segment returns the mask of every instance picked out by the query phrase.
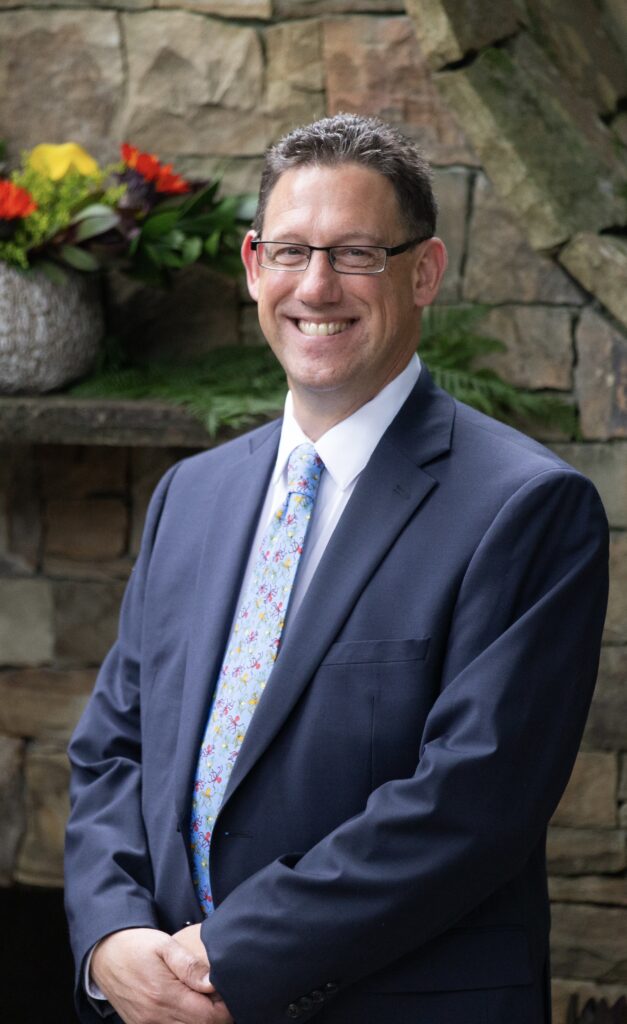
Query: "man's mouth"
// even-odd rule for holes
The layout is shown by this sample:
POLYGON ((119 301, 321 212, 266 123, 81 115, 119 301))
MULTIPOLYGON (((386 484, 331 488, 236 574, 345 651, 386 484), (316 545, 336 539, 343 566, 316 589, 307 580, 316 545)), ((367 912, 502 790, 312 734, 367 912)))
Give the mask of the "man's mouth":
POLYGON ((317 322, 302 319, 295 321, 300 332, 306 335, 314 337, 319 336, 329 336, 337 334, 347 329, 353 321, 349 320, 322 322, 317 322))

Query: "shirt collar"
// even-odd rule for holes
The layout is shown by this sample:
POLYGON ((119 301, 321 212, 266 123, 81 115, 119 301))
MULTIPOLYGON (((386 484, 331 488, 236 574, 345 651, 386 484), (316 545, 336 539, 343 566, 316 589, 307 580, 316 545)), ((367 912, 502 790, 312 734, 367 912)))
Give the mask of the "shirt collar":
MULTIPOLYGON (((365 467, 379 441, 415 386, 421 370, 419 355, 414 355, 406 368, 374 397, 350 416, 333 427, 317 440, 315 448, 336 485, 343 490, 348 487, 365 467)), ((291 452, 301 443, 311 443, 295 419, 291 391, 286 397, 281 435, 273 477, 273 483, 277 483, 284 472, 291 452)))

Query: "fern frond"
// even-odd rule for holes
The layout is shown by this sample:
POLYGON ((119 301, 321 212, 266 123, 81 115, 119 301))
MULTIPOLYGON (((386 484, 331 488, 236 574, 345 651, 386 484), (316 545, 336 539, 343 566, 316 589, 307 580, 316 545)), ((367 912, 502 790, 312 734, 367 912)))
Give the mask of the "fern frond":
MULTIPOLYGON (((261 418, 277 415, 282 407, 286 389, 284 372, 268 348, 218 348, 193 364, 153 363, 146 366, 121 366, 120 354, 114 339, 109 339, 110 369, 104 368, 70 390, 73 395, 96 398, 159 399, 183 406, 202 421, 212 437, 224 426, 241 428, 261 418)), ((458 399, 493 417, 509 422, 526 422, 559 428, 569 436, 576 436, 576 411, 559 397, 516 388, 488 369, 475 369, 472 363, 479 357, 505 348, 500 341, 481 334, 477 327, 486 312, 486 306, 438 307, 426 311, 420 354, 429 367, 437 383, 458 399)))
POLYGON ((203 422, 212 437, 223 426, 238 428, 261 418, 278 414, 283 404, 286 389, 284 373, 270 352, 264 349, 229 349, 216 350, 198 362, 185 365, 164 362, 103 371, 73 387, 70 392, 78 397, 118 399, 159 399, 183 406, 203 422))
POLYGON ((556 428, 570 437, 578 437, 577 410, 560 396, 519 388, 502 379, 494 370, 477 369, 474 364, 477 359, 493 352, 506 351, 503 343, 480 332, 479 326, 489 310, 485 305, 476 305, 465 307, 432 307, 425 311, 420 354, 429 367, 437 383, 458 399, 497 419, 516 425, 523 424, 556 428))
POLYGON ((503 343, 494 338, 482 334, 475 328, 485 317, 489 307, 481 305, 467 307, 430 307, 424 312, 422 324, 420 354, 429 365, 453 369, 470 370, 473 361, 480 356, 505 350, 503 343))
POLYGON ((490 370, 472 371, 443 368, 429 364, 435 382, 461 401, 488 415, 508 423, 517 423, 525 420, 548 427, 554 427, 570 436, 575 436, 577 432, 576 411, 560 397, 549 394, 530 391, 517 388, 504 381, 490 370))

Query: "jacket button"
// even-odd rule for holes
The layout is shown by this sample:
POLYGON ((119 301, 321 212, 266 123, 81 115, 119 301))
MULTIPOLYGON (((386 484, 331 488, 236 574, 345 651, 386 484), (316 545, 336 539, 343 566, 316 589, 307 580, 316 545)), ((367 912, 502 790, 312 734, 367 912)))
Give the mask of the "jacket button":
POLYGON ((302 1012, 298 1005, 295 1003, 293 1003, 288 1006, 287 1011, 287 1016, 291 1019, 296 1019, 300 1017, 302 1012))
POLYGON ((333 982, 327 982, 324 987, 324 989, 327 995, 331 995, 337 992, 339 987, 337 983, 333 982))
POLYGON ((311 992, 310 995, 312 1002, 317 1005, 322 1003, 325 999, 325 995, 321 990, 317 989, 311 992))
POLYGON ((190 920, 186 920, 183 926, 186 927, 190 926, 194 923, 190 920))
POLYGON ((298 1005, 303 1012, 306 1012, 312 1009, 313 1004, 312 1000, 307 996, 302 996, 298 1001, 298 1005))

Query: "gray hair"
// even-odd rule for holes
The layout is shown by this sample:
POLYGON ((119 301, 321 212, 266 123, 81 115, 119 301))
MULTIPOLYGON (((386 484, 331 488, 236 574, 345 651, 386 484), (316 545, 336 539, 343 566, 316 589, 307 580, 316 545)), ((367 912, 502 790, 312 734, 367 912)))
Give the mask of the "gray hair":
POLYGON ((416 145, 397 129, 375 118, 346 113, 341 113, 293 130, 267 150, 262 171, 258 205, 253 225, 257 235, 261 233, 266 207, 271 193, 279 178, 285 171, 302 166, 336 166, 346 163, 354 163, 376 171, 388 179, 394 188, 401 215, 405 220, 412 237, 431 237, 436 230, 437 204, 432 187, 432 175, 428 164, 416 145))

